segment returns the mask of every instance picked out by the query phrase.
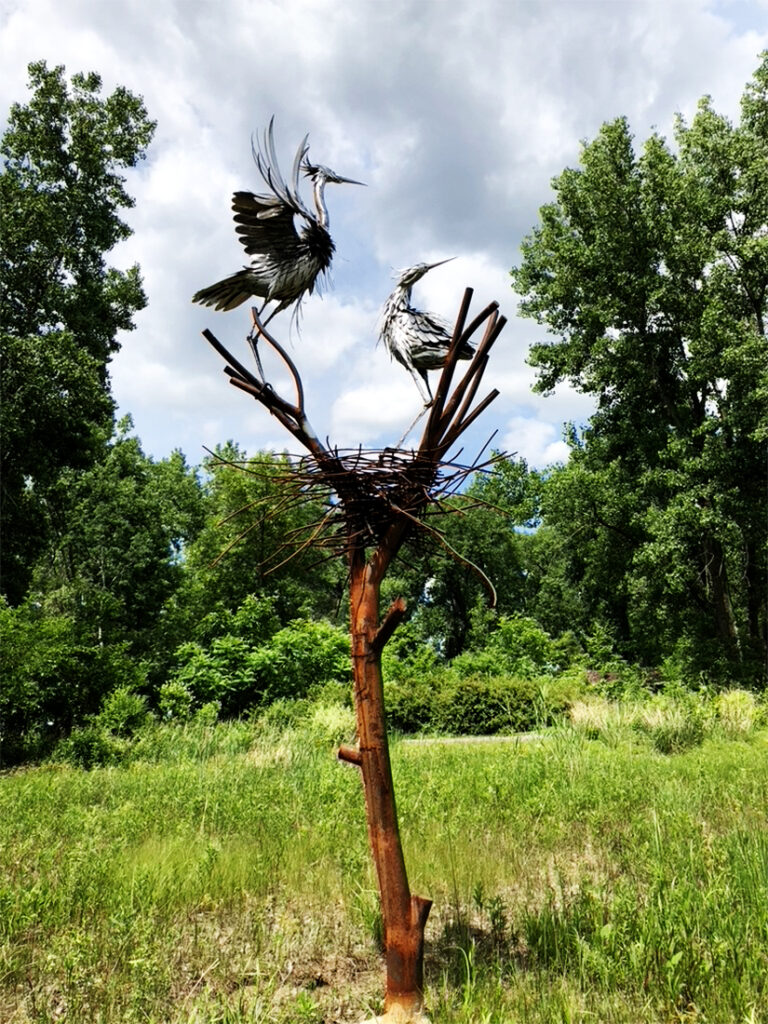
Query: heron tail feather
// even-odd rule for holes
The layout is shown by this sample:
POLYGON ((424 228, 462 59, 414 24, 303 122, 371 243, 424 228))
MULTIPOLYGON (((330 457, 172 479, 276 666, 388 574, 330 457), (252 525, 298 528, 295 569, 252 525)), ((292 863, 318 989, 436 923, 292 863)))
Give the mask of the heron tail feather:
POLYGON ((194 294, 192 301, 207 306, 212 306, 219 311, 228 311, 235 308, 257 294, 258 281, 250 270, 244 269, 206 288, 200 290, 194 294))

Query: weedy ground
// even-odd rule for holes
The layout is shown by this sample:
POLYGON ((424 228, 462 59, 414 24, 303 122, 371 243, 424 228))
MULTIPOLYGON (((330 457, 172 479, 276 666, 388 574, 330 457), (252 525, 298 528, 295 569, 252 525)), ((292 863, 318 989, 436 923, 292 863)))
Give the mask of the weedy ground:
MULTIPOLYGON (((536 742, 453 745, 393 743, 393 761, 402 829, 413 890, 434 899, 425 957, 427 1010, 435 1024, 514 1024, 518 1022, 751 1022, 768 1020, 768 735, 749 714, 721 714, 719 726, 691 732, 678 708, 634 710, 594 701, 574 710, 573 721, 536 742)), ((383 978, 376 893, 366 843, 362 792, 356 770, 335 760, 332 745, 350 725, 343 710, 325 709, 299 728, 277 731, 253 723, 156 725, 140 739, 128 764, 88 771, 55 764, 0 776, 0 1020, 5 1024, 290 1024, 360 1021, 380 1009, 383 978)))

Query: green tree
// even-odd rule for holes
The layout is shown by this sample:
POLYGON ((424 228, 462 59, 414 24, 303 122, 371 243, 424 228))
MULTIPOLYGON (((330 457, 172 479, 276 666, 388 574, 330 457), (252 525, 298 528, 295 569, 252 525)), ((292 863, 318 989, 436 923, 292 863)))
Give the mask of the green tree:
POLYGON ((68 85, 62 66, 49 70, 43 61, 29 65, 31 100, 25 105, 13 104, 0 146, 3 161, 0 183, 0 382, 3 403, 0 410, 2 590, 14 604, 22 599, 28 585, 31 564, 45 545, 54 486, 62 469, 90 467, 101 455, 112 432, 114 407, 109 388, 107 363, 118 348, 116 332, 133 328, 132 315, 146 304, 137 266, 123 272, 105 265, 105 254, 131 233, 119 213, 133 204, 120 171, 141 161, 154 131, 141 99, 120 87, 103 99, 97 74, 74 75, 68 85))
POLYGON ((144 455, 138 439, 128 434, 132 424, 129 417, 124 418, 102 461, 86 471, 64 470, 59 477, 51 522, 50 553, 38 563, 33 578, 33 590, 45 614, 69 616, 77 627, 79 642, 93 646, 125 644, 135 657, 162 659, 164 607, 182 582, 184 552, 203 526, 203 494, 196 472, 189 469, 180 451, 158 462, 144 455))
POLYGON ((62 470, 51 505, 49 547, 35 565, 29 598, 13 608, 0 598, 0 646, 4 655, 0 672, 0 732, 4 746, 0 759, 17 760, 46 750, 52 742, 98 710, 104 698, 115 690, 140 688, 151 693, 166 677, 179 638, 167 610, 184 574, 184 552, 203 524, 203 496, 197 474, 188 468, 180 452, 158 463, 144 455, 137 438, 129 436, 130 420, 126 417, 101 462, 86 470, 62 470))
POLYGON ((273 597, 277 616, 284 623, 298 617, 335 617, 343 596, 344 574, 336 558, 329 560, 310 545, 301 550, 302 542, 309 539, 312 525, 323 515, 323 503, 315 497, 296 495, 290 477, 289 457, 262 452, 250 457, 232 442, 221 447, 204 463, 205 525, 186 552, 184 584, 174 604, 178 632, 209 640, 224 623, 217 610, 231 614, 251 595, 273 597))
POLYGON ((384 598, 404 595, 412 612, 408 628, 400 629, 393 640, 393 647, 410 656, 425 642, 449 660, 469 647, 483 645, 497 613, 512 615, 524 610, 530 595, 525 560, 530 538, 521 528, 530 528, 537 521, 539 475, 529 470, 524 460, 500 459, 490 474, 477 474, 463 495, 447 505, 445 511, 428 518, 429 527, 443 536, 439 542, 433 534, 417 533, 401 554, 397 573, 385 581, 384 598), (490 611, 488 587, 472 567, 479 569, 494 586, 497 597, 497 611, 490 611))
POLYGON ((662 638, 670 654, 679 637, 705 666, 717 657, 732 662, 766 658, 766 466, 768 350, 764 325, 768 290, 768 54, 743 96, 741 122, 736 126, 713 111, 709 99, 703 99, 691 125, 677 118, 674 150, 658 135, 651 136, 638 156, 625 118, 604 124, 595 140, 583 146, 579 169, 567 169, 553 181, 556 200, 541 209, 541 223, 522 245, 522 264, 512 271, 514 286, 522 294, 521 312, 548 326, 556 340, 532 345, 530 360, 539 370, 538 389, 546 393, 563 379, 596 396, 599 406, 559 485, 560 489, 586 486, 593 500, 571 501, 571 532, 602 534, 603 588, 624 594, 625 622, 619 626, 637 653, 646 653, 645 637, 662 638), (612 536, 619 554, 605 559, 612 536))

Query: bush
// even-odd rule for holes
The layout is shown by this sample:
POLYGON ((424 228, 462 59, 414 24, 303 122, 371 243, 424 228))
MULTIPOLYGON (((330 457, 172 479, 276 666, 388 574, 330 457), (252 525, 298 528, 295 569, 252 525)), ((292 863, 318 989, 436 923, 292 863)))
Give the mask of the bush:
POLYGON ((272 637, 268 643, 256 649, 251 656, 250 665, 259 685, 261 703, 269 703, 278 698, 307 696, 311 688, 333 682, 349 684, 351 677, 350 648, 347 632, 327 623, 308 621, 295 621, 272 637))
POLYGON ((188 688, 179 680, 167 682, 161 686, 158 695, 158 709, 163 720, 187 720, 192 712, 193 697, 188 688))
POLYGON ((149 716, 146 698, 138 694, 129 687, 121 686, 116 689, 104 699, 101 710, 96 718, 96 723, 108 732, 121 737, 130 737, 146 722, 149 716))
POLYGON ((558 671, 558 648, 549 635, 531 618, 517 615, 499 617, 496 629, 489 636, 484 648, 461 653, 451 663, 451 668, 460 675, 466 677, 479 676, 513 676, 519 679, 533 679, 544 674, 558 671))
POLYGON ((127 757, 130 751, 130 741, 141 728, 151 719, 145 698, 126 686, 120 686, 104 698, 101 709, 97 715, 90 716, 85 725, 75 728, 67 738, 58 743, 53 758, 87 769, 99 766, 119 763, 127 757))
POLYGON ((307 720, 311 711, 311 706, 307 700, 278 699, 262 711, 256 720, 259 732, 281 732, 299 726, 307 720))
POLYGON ((390 729, 406 733, 434 730, 434 707, 439 677, 436 673, 431 682, 422 679, 415 681, 404 680, 395 682, 384 682, 384 697, 387 722, 390 729))
POLYGON ((74 729, 69 737, 59 743, 53 755, 55 760, 60 760, 87 770, 106 765, 119 763, 123 758, 127 750, 127 743, 112 735, 96 724, 92 724, 74 729))
POLYGON ((331 684, 349 687, 351 675, 348 636, 342 630, 324 622, 296 621, 274 634, 267 642, 253 646, 244 637, 231 634, 217 637, 207 646, 197 643, 186 643, 177 650, 178 666, 170 681, 177 689, 188 691, 196 705, 212 701, 220 702, 223 716, 232 717, 253 709, 267 706, 276 700, 303 698, 331 684))
POLYGON ((551 680, 524 679, 506 676, 465 676, 445 671, 433 676, 431 681, 414 683, 398 682, 385 684, 385 699, 388 722, 391 728, 404 732, 430 731, 455 735, 491 735, 500 733, 525 732, 550 723, 566 710, 572 686, 560 688, 548 685, 551 680))
POLYGON ((145 681, 144 671, 127 653, 124 645, 91 646, 81 642, 75 622, 67 616, 47 616, 32 603, 11 609, 0 599, 0 741, 0 765, 17 762, 48 753, 57 740, 97 711, 105 695, 120 687, 139 688, 145 681))
POLYGON ((455 685, 445 690, 437 704, 434 724, 438 731, 455 735, 478 735, 529 731, 537 726, 537 687, 529 679, 479 678, 460 678, 455 685))

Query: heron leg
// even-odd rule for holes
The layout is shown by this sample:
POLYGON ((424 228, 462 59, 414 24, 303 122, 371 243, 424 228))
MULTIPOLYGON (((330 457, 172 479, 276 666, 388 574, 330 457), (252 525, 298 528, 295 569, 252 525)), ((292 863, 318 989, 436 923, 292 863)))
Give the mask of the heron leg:
MULTIPOLYGON (((258 374, 262 382, 266 383, 265 377, 258 349, 258 334, 255 333, 255 327, 253 327, 246 338, 253 354, 257 369, 258 374)), ((259 319, 267 304, 266 300, 258 311, 259 319)), ((266 326, 272 316, 270 316, 262 327, 266 326)))
POLYGON ((414 371, 413 375, 419 389, 421 395, 425 400, 425 407, 430 407, 433 401, 434 401, 429 384, 427 373, 425 370, 420 370, 418 376, 414 371), (423 379, 424 388, 422 388, 421 383, 423 379), (420 374, 421 380, 418 378, 420 374))

